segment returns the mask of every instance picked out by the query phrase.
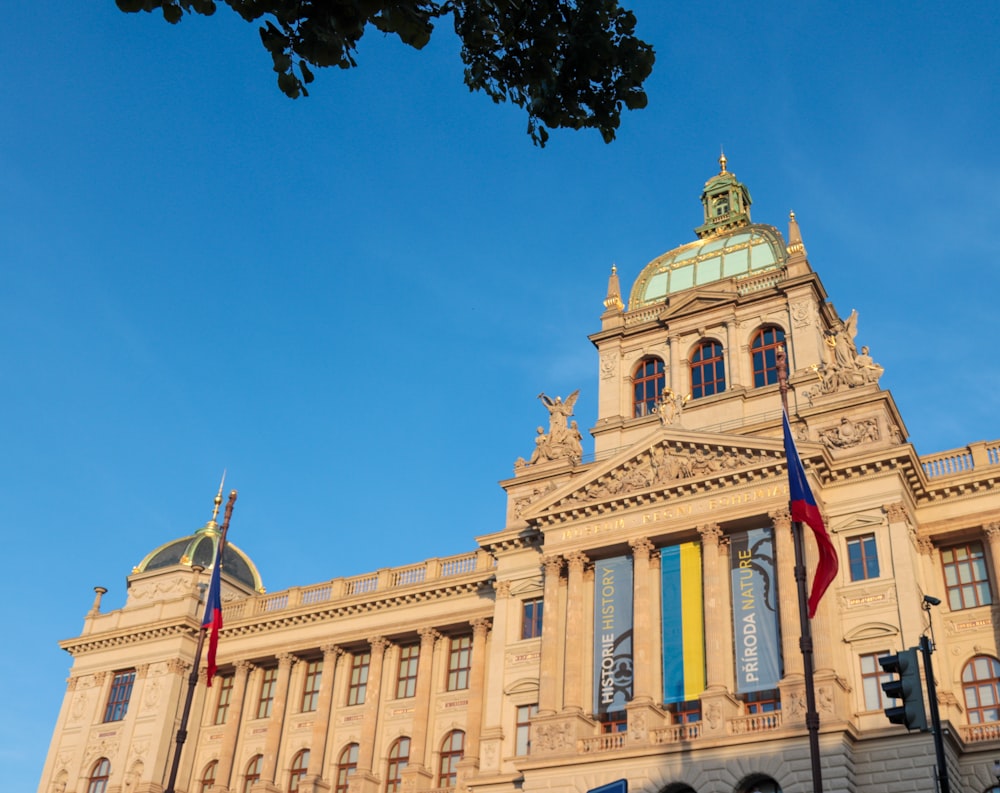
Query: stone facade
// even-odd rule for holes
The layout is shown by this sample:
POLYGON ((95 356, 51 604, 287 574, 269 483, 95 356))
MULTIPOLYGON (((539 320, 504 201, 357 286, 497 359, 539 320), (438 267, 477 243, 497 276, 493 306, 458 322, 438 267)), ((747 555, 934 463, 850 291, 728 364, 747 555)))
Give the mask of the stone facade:
MULTIPOLYGON (((891 725, 883 712, 875 657, 916 645, 921 635, 933 631, 936 688, 952 790, 980 793, 994 787, 993 760, 1000 756, 1000 715, 990 704, 1000 685, 995 609, 1000 568, 1000 440, 920 458, 911 444, 891 394, 878 385, 883 369, 857 341, 858 316, 840 318, 810 264, 794 214, 785 240, 775 228, 750 223, 749 194, 722 161, 721 173, 706 182, 698 240, 656 259, 640 274, 626 303, 613 271, 596 334, 598 405, 593 454, 583 455, 572 414, 576 395, 541 399, 550 419, 507 481, 508 506, 501 530, 480 538, 470 553, 264 595, 247 580, 226 582, 218 675, 210 689, 198 682, 179 768, 177 791, 392 793, 457 788, 470 793, 579 793, 624 778, 631 793, 803 793, 812 790, 779 388, 773 373, 774 343, 788 351, 791 424, 811 485, 840 558, 840 571, 811 622, 822 769, 826 790, 902 793, 931 790, 935 764, 932 736, 891 725), (732 545, 746 530, 770 531, 780 676, 766 692, 740 690, 732 545), (664 564, 681 543, 696 552, 697 608, 702 647, 682 649, 701 687, 681 700, 665 696, 675 673, 665 661, 664 564), (623 705, 606 714, 595 704, 603 679, 601 593, 610 561, 625 559, 629 573, 630 642, 623 705)), ((62 643, 74 661, 38 793, 159 793, 166 785, 200 622, 200 600, 208 574, 181 557, 175 564, 133 571, 126 607, 102 614, 99 592, 80 636, 62 643), (118 695, 127 699, 122 718, 109 705, 118 695)), ((816 544, 806 535, 807 569, 815 565, 816 544)))

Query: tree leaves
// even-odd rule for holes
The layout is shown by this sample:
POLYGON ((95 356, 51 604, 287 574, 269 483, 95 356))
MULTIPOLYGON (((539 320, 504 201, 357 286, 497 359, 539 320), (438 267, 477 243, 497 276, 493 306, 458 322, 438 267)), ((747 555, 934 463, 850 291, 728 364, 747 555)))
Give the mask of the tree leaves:
MULTIPOLYGON (((260 40, 271 55, 280 90, 291 98, 309 95, 305 86, 315 79, 310 67, 355 68, 357 45, 368 26, 397 37, 404 43, 419 50, 429 42, 437 18, 450 14, 462 45, 465 81, 471 90, 484 92, 496 102, 510 102, 528 111, 528 133, 537 145, 545 146, 551 128, 596 128, 607 143, 614 139, 623 107, 630 110, 645 108, 648 99, 641 86, 651 71, 655 57, 652 47, 635 36, 636 17, 616 0, 222 0, 247 21, 263 20, 260 40)), ((167 22, 178 23, 185 13, 209 15, 215 12, 216 0, 115 0, 120 10, 130 12, 161 10, 167 22)))

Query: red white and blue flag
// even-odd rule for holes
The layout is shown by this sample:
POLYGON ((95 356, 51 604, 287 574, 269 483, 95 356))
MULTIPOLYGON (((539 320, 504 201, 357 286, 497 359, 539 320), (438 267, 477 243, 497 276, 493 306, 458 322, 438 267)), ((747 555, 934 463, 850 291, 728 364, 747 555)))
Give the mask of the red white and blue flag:
POLYGON ((224 543, 220 542, 218 547, 216 560, 213 568, 202 626, 208 634, 206 685, 210 686, 217 669, 216 658, 219 634, 223 624, 221 598, 221 562, 224 543))
POLYGON ((839 569, 839 562, 836 551, 828 534, 815 500, 807 482, 804 469, 793 440, 787 415, 783 412, 784 445, 787 461, 790 495, 790 509, 792 521, 805 522, 812 530, 819 550, 819 562, 814 574, 812 588, 808 600, 808 613, 810 618, 814 617, 819 601, 836 576, 839 569))

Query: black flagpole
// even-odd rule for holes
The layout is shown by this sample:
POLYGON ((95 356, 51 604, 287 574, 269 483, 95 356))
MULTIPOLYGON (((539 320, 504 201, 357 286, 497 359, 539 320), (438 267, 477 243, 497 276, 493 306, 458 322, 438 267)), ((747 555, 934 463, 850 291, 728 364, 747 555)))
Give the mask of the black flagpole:
MULTIPOLYGON (((203 618, 199 631, 193 666, 188 679, 188 686, 180 723, 176 735, 176 746, 167 786, 163 793, 175 793, 175 785, 178 773, 182 749, 187 737, 187 725, 198 680, 200 663, 206 631, 203 618)), ((229 495, 217 549, 217 562, 221 567, 223 554, 226 544, 226 538, 233 509, 237 496, 237 490, 232 490, 229 495)), ((206 600, 206 611, 210 604, 206 600)))
MULTIPOLYGON (((800 631, 800 647, 803 658, 806 705, 806 723, 808 734, 812 777, 813 793, 822 793, 823 789, 819 744, 819 716, 816 706, 814 679, 814 659, 810 620, 808 614, 805 557, 803 527, 801 521, 793 521, 792 526, 795 559, 794 576, 797 584, 800 631)), ((789 414, 787 393, 788 389, 787 366, 787 358, 783 347, 779 346, 776 351, 776 360, 780 393, 785 416, 789 414)))

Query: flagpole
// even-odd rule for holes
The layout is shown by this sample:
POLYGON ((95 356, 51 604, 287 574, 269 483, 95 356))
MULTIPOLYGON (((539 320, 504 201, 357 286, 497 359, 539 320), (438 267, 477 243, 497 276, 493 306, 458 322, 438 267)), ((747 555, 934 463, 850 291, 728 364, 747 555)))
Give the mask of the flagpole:
MULTIPOLYGON (((172 762, 167 786, 163 793, 175 793, 175 786, 178 773, 182 749, 187 737, 187 726, 193 701, 194 693, 197 685, 199 669, 204 642, 207 631, 204 618, 198 634, 194 662, 188 680, 188 686, 180 722, 176 734, 176 746, 172 762)), ((215 564, 221 569, 223 555, 226 545, 226 538, 233 509, 237 496, 235 489, 230 492, 224 515, 224 519, 217 548, 215 564)), ((211 606, 206 598, 205 611, 211 606)))
MULTIPOLYGON (((805 719, 808 733, 812 779, 813 793, 822 793, 823 789, 819 744, 819 716, 816 706, 813 646, 808 608, 803 525, 801 521, 792 521, 792 528, 795 560, 794 575, 797 584, 800 631, 800 647, 803 658, 806 705, 806 714, 805 719)), ((776 349, 776 359, 779 387, 784 415, 789 416, 788 395, 787 359, 783 345, 776 349)))

